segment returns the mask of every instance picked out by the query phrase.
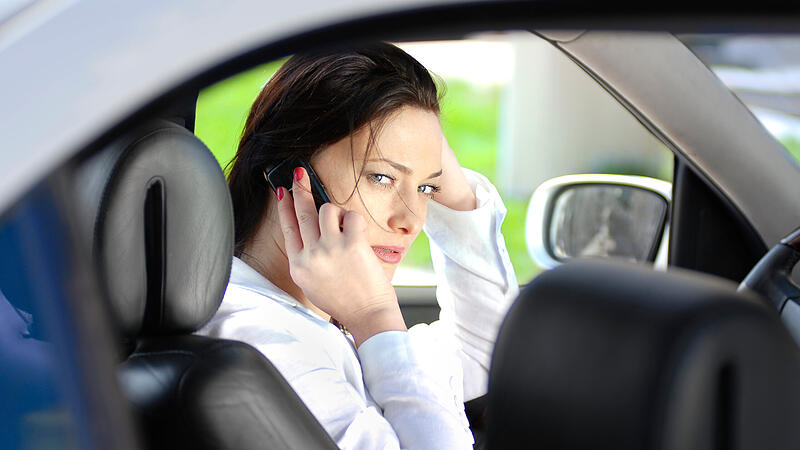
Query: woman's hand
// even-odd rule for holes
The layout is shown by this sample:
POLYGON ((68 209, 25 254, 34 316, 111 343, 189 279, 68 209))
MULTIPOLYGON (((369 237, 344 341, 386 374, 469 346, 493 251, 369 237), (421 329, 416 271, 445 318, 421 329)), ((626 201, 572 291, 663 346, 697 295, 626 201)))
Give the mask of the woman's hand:
POLYGON ((476 208, 476 197, 465 176, 452 149, 450 147, 445 137, 442 135, 442 175, 440 181, 441 191, 435 195, 434 200, 439 203, 452 209, 461 211, 472 210, 476 208))
POLYGON ((317 213, 306 171, 302 168, 296 168, 294 174, 293 196, 288 196, 284 188, 278 189, 278 212, 292 279, 302 290, 310 302, 342 323, 352 333, 357 347, 372 335, 389 330, 406 330, 393 287, 384 272, 367 239, 367 223, 358 212, 345 210, 330 203, 324 204, 317 213))

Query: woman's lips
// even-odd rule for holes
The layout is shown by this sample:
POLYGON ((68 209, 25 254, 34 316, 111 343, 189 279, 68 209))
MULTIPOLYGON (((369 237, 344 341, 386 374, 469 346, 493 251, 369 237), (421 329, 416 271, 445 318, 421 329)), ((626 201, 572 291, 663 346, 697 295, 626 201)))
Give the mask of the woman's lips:
POLYGON ((392 264, 397 264, 402 260, 405 249, 403 247, 387 246, 372 246, 372 248, 377 257, 383 261, 392 264))

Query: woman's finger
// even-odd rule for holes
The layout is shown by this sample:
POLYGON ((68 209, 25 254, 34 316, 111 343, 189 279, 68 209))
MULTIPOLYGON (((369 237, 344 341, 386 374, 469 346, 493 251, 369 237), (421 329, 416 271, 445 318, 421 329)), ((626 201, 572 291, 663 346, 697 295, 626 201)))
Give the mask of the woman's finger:
POLYGON ((319 218, 310 188, 310 182, 307 173, 304 168, 300 167, 294 169, 293 176, 294 180, 292 193, 296 218, 303 244, 307 246, 314 243, 319 240, 320 235, 319 222, 319 218))
POLYGON ((355 211, 350 210, 345 213, 342 222, 343 232, 347 240, 363 239, 365 237, 367 230, 367 224, 361 214, 355 211))
POLYGON ((278 200, 277 203, 278 215, 285 242, 285 248, 287 255, 290 259, 300 251, 303 247, 301 236, 299 231, 298 224, 292 199, 288 195, 288 191, 283 187, 278 187, 276 194, 278 200))
POLYGON ((341 235, 342 231, 341 227, 343 218, 346 212, 343 208, 337 206, 330 203, 324 203, 319 210, 319 221, 321 238, 329 238, 335 236, 341 235))

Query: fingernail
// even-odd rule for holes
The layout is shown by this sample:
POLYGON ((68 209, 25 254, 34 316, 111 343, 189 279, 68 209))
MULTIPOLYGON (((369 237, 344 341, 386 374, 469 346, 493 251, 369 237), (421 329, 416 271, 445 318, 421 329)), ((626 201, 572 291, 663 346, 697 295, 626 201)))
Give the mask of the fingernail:
POLYGON ((284 196, 284 189, 283 187, 279 187, 276 189, 276 193, 278 201, 281 201, 284 196))
POLYGON ((302 168, 298 167, 296 168, 295 168, 293 173, 295 181, 300 181, 302 178, 302 172, 303 174, 302 168))

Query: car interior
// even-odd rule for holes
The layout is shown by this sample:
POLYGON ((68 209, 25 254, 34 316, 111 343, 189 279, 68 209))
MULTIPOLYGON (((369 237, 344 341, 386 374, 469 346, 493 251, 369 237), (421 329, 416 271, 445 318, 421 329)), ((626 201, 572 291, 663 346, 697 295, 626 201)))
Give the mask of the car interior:
POLYGON ((491 448, 518 448, 518 442, 538 442, 544 448, 704 448, 777 448, 797 442, 796 430, 786 419, 798 415, 798 350, 773 310, 758 297, 738 294, 735 284, 682 270, 661 272, 621 263, 585 261, 564 265, 540 275, 525 288, 507 316, 495 347, 490 378, 488 413, 488 442, 491 448))
POLYGON ((192 335, 218 308, 227 283, 233 251, 233 215, 227 185, 218 164, 204 144, 182 125, 161 119, 146 125, 85 164, 83 177, 96 190, 84 193, 89 221, 93 226, 93 253, 105 279, 112 312, 132 350, 119 367, 120 386, 143 424, 145 443, 149 448, 254 448, 267 441, 284 448, 337 448, 281 375, 256 349, 242 343, 192 335))
MULTIPOLYGON (((225 62, 185 81, 113 126, 0 216, 0 325, 3 342, 0 358, 4 380, 0 391, 12 406, 0 420, 12 425, 0 438, 17 448, 113 446, 117 448, 264 448, 333 449, 336 445, 268 359, 246 343, 193 335, 217 310, 227 285, 233 248, 233 214, 224 172, 206 145, 195 134, 195 107, 200 89, 241 70, 317 44, 323 32, 272 44, 225 62)), ((488 394, 464 404, 477 448, 657 449, 792 448, 800 441, 800 353, 780 314, 800 296, 790 277, 800 249, 796 234, 771 252, 740 210, 683 155, 675 154, 669 209, 669 271, 655 271, 641 264, 609 260, 574 260, 542 273, 525 284, 500 329, 490 370, 488 394)), ((434 320, 439 311, 428 301, 434 289, 397 286, 407 324, 434 320)), ((339 31, 336 41, 384 35, 377 19, 359 35, 353 23, 339 31)), ((408 32, 399 36, 410 40, 442 37, 434 33, 408 32)), ((463 29, 475 31, 469 14, 464 11, 463 29)), ((656 247, 647 251, 652 263, 656 247)), ((443 37, 461 37, 461 31, 443 37)))

